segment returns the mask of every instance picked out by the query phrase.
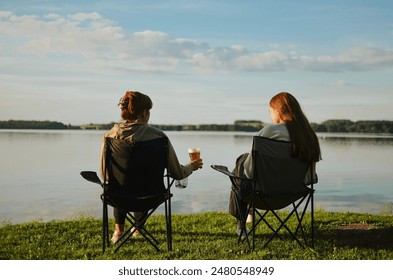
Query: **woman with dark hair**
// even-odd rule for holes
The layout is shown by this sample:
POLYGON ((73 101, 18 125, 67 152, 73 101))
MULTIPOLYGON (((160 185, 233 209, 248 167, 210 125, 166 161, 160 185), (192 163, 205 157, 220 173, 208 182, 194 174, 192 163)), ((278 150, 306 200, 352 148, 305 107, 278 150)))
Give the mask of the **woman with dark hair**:
MULTIPOLYGON (((321 152, 318 139, 308 120, 302 110, 300 105, 294 96, 286 92, 281 92, 273 97, 269 103, 270 116, 273 123, 266 126, 256 135, 282 141, 292 141, 292 156, 297 157, 303 161, 314 163, 313 169, 315 173, 315 165, 321 158, 321 152)), ((250 178, 253 176, 253 165, 252 152, 240 155, 236 161, 236 165, 233 174, 250 178)), ((238 227, 237 231, 239 235, 241 231, 246 225, 240 222, 240 217, 246 215, 247 207, 247 203, 241 202, 238 208, 235 202, 235 193, 231 190, 229 208, 229 212, 238 219, 238 227)), ((305 184, 311 184, 311 169, 306 173, 305 184)), ((243 189, 241 193, 246 196, 248 191, 243 189)), ((241 185, 235 185, 236 188, 241 188, 241 185)))
MULTIPOLYGON (((128 142, 141 142, 167 137, 163 131, 149 125, 150 111, 153 105, 151 99, 145 94, 135 91, 127 91, 120 100, 119 105, 123 122, 114 125, 113 128, 106 132, 103 139, 101 151, 101 175, 104 179, 105 162, 104 145, 106 137, 121 139, 128 142)), ((203 167, 202 159, 192 161, 185 165, 180 164, 174 149, 170 141, 168 139, 168 166, 169 172, 173 178, 179 180, 187 177, 197 170, 203 167)), ((111 240, 115 243, 122 235, 124 230, 125 217, 123 213, 114 207, 115 229, 111 240)), ((145 212, 135 213, 135 216, 140 219, 144 218, 145 212)), ((136 231, 134 235, 139 234, 136 231)))

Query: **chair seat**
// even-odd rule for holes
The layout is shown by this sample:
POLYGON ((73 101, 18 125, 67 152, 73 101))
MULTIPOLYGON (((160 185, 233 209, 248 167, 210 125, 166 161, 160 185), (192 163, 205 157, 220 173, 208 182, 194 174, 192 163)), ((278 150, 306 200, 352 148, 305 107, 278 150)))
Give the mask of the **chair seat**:
POLYGON ((141 197, 134 197, 114 196, 108 197, 108 205, 120 208, 125 211, 132 212, 142 212, 147 211, 153 209, 158 205, 162 204, 164 201, 173 196, 174 195, 165 193, 161 195, 141 197))
POLYGON ((282 209, 286 207, 295 201, 296 201, 307 195, 310 191, 306 191, 301 193, 286 194, 258 195, 258 194, 254 197, 253 198, 254 207, 263 210, 278 210, 282 209))

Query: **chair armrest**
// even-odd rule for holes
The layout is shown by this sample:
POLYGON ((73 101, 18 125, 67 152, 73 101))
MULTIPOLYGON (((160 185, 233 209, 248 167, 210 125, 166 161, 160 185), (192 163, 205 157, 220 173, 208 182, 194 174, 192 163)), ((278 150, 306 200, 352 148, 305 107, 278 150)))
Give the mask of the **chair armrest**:
POLYGON ((92 171, 81 171, 80 174, 83 178, 90 182, 95 183, 101 185, 102 185, 102 183, 98 176, 96 172, 92 171))
POLYGON ((244 176, 236 176, 232 173, 230 172, 226 166, 218 165, 211 165, 211 168, 224 174, 232 178, 243 180, 247 180, 251 181, 253 180, 244 176))
POLYGON ((212 167, 213 169, 222 173, 228 176, 233 177, 234 175, 230 172, 229 171, 227 167, 222 165, 211 165, 211 169, 212 167))

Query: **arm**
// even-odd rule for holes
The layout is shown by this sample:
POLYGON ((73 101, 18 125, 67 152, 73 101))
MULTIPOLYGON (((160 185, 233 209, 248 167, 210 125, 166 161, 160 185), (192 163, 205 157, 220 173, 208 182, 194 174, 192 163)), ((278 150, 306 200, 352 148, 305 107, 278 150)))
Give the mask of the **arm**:
MULTIPOLYGON (((253 178, 253 171, 254 173, 253 166, 252 149, 252 145, 248 154, 248 155, 244 161, 243 165, 244 169, 244 173, 247 178, 253 178)), ((269 137, 265 135, 268 133, 266 132, 268 128, 267 127, 269 126, 265 126, 263 129, 258 132, 257 136, 260 136, 269 137)))
POLYGON ((106 132, 103 136, 101 145, 100 162, 100 173, 101 177, 104 182, 107 181, 105 177, 105 138, 108 137, 114 137, 113 127, 112 129, 106 132))
POLYGON ((184 166, 179 163, 177 156, 173 147, 169 139, 168 140, 168 166, 169 172, 172 178, 177 179, 179 180, 187 177, 192 174, 193 170, 195 170, 193 164, 189 163, 185 165, 184 166))
POLYGON ((104 177, 105 177, 105 135, 102 140, 101 146, 100 161, 100 173, 101 177, 104 182, 106 181, 104 177))

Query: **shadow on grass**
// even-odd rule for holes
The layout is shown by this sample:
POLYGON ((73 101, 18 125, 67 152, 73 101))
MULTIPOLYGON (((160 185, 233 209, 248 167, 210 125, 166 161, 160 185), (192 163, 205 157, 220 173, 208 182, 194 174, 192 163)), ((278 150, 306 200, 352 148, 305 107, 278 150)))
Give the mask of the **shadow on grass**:
POLYGON ((336 247, 358 248, 379 249, 377 250, 383 249, 391 251, 393 248, 393 227, 376 228, 370 227, 361 227, 356 226, 352 227, 339 227, 335 229, 325 230, 318 232, 317 239, 324 241, 328 241, 334 242, 336 247))

